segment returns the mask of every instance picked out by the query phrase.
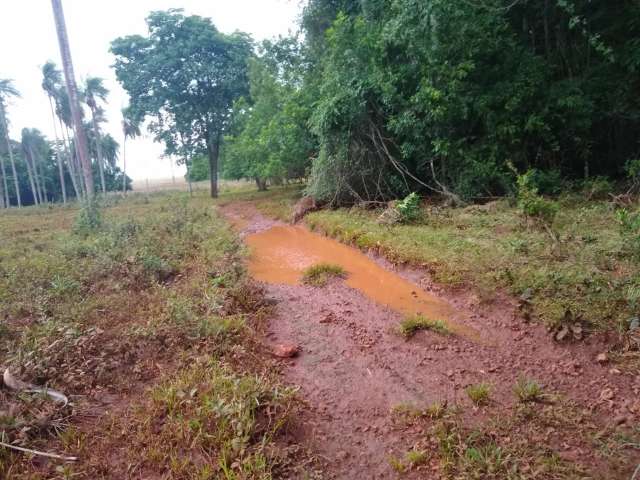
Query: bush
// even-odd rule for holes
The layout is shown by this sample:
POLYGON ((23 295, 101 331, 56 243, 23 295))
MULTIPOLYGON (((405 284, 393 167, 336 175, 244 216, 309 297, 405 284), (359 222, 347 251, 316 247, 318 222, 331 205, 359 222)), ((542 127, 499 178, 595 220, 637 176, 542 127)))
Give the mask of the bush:
POLYGON ((518 205, 524 215, 530 218, 540 222, 547 226, 551 225, 559 209, 559 205, 555 202, 544 198, 538 194, 538 189, 534 181, 535 170, 530 170, 523 174, 517 176, 517 195, 518 205))
POLYGON ((583 193, 588 200, 606 199, 613 190, 613 184, 608 178, 600 176, 595 177, 584 180, 582 186, 583 193))
POLYGON ((421 211, 420 208, 420 198, 414 191, 402 200, 403 201, 398 202, 395 208, 399 212, 402 223, 409 223, 414 222, 420 218, 421 211))
POLYGON ((77 216, 76 221, 74 226, 74 230, 76 233, 86 235, 97 230, 102 227, 103 223, 101 212, 98 203, 96 199, 92 199, 84 203, 77 216))
POLYGON ((620 224, 620 231, 622 236, 625 240, 625 243, 631 254, 637 257, 640 257, 640 211, 630 212, 626 209, 622 209, 617 211, 617 217, 620 224))

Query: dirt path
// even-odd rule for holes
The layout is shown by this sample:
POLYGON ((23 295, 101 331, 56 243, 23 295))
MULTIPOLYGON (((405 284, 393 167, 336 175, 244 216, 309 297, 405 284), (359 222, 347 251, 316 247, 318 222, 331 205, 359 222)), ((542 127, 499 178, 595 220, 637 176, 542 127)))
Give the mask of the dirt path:
MULTIPOLYGON (((323 288, 306 287, 289 281, 265 283, 265 287, 275 306, 275 313, 269 324, 267 339, 270 344, 294 343, 302 348, 299 357, 283 361, 282 374, 288 382, 299 385, 308 405, 304 422, 304 434, 312 446, 324 459, 332 478, 372 478, 397 478, 389 462, 390 457, 401 458, 412 446, 426 442, 423 426, 399 424, 389 412, 401 403, 424 406, 440 401, 457 406, 466 425, 476 425, 491 417, 506 415, 517 407, 512 388, 520 377, 532 378, 544 386, 545 391, 560 395, 585 415, 583 422, 600 419, 594 429, 637 422, 640 414, 640 378, 621 373, 607 363, 599 363, 595 357, 605 349, 603 339, 593 337, 578 346, 562 346, 550 341, 548 333, 541 326, 526 324, 515 315, 516 303, 503 298, 482 306, 470 292, 447 293, 432 284, 424 272, 395 268, 377 257, 369 259, 378 266, 415 285, 415 295, 431 294, 455 313, 455 320, 460 329, 480 334, 445 336, 423 331, 407 342, 393 331, 404 316, 398 311, 371 300, 371 295, 352 288, 342 281, 334 281, 323 288), (480 382, 492 384, 491 403, 479 409, 467 398, 464 388, 480 382)), ((551 428, 541 440, 552 446, 567 460, 578 460, 593 471, 607 471, 602 478, 629 478, 626 473, 608 471, 604 462, 590 454, 591 440, 578 431, 559 432, 551 428)), ((251 203, 234 203, 221 208, 250 245, 252 236, 282 225, 259 214, 251 203)), ((440 478, 436 460, 408 474, 408 478, 440 478)), ((318 252, 296 250, 295 254, 315 258, 318 252)))

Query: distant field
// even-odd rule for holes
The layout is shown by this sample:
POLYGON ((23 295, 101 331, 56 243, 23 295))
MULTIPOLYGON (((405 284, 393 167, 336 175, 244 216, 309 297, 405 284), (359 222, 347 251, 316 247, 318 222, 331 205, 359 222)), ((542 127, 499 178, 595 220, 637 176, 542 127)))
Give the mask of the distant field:
MULTIPOLYGON (((132 185, 132 189, 137 192, 154 191, 166 191, 171 190, 188 191, 189 185, 183 176, 172 178, 140 180, 133 180, 132 185)), ((254 183, 242 180, 238 181, 221 180, 219 184, 221 190, 229 188, 244 187, 254 183)), ((198 182, 191 183, 194 191, 209 190, 209 180, 198 182)))

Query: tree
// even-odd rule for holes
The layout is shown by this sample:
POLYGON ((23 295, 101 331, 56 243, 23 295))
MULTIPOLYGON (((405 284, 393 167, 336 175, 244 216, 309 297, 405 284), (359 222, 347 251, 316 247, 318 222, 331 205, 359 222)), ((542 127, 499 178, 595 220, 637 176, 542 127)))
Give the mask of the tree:
POLYGON ((165 142, 167 155, 171 155, 188 146, 194 154, 202 150, 208 153, 211 175, 211 197, 217 197, 218 161, 222 136, 227 127, 231 108, 234 100, 247 93, 248 83, 246 61, 251 56, 252 42, 248 35, 241 33, 226 35, 218 31, 210 20, 197 16, 184 16, 181 10, 173 9, 163 12, 152 12, 147 19, 149 34, 145 37, 137 35, 115 39, 110 48, 116 58, 115 67, 117 78, 131 97, 131 107, 142 116, 152 117, 149 128, 157 140, 165 142))
POLYGON ((87 196, 91 199, 94 195, 94 185, 90 160, 89 156, 86 136, 82 124, 81 109, 78 97, 78 93, 70 49, 62 5, 60 0, 52 0, 52 6, 65 78, 75 135, 75 141, 79 158, 83 171, 87 196))
POLYGON ((123 150, 123 178, 122 187, 123 195, 126 195, 127 186, 126 165, 126 142, 128 138, 134 138, 141 135, 140 128, 140 121, 134 116, 132 111, 128 108, 124 108, 122 111, 123 150))
MULTIPOLYGON (((5 103, 9 97, 19 97, 19 92, 13 85, 12 81, 8 79, 0 79, 0 119, 1 125, 4 131, 5 139, 11 165, 16 193, 17 204, 19 208, 22 206, 20 191, 11 142, 8 129, 8 122, 6 112, 6 107, 5 103)), ((0 166, 2 168, 4 192, 7 206, 9 206, 8 193, 5 171, 4 170, 4 161, 0 166)))
POLYGON ((35 129, 23 128, 22 133, 21 142, 26 166, 33 199, 36 205, 43 203, 42 192, 39 184, 36 166, 37 157, 36 152, 41 145, 41 133, 35 129))
POLYGON ((99 123, 104 120, 103 111, 97 104, 98 99, 105 102, 109 92, 103 84, 103 79, 96 77, 87 77, 83 93, 86 104, 89 106, 92 116, 92 124, 94 135, 101 186, 103 194, 106 193, 106 189, 104 173, 104 162, 101 144, 101 139, 99 123))
POLYGON ((56 67, 54 63, 49 61, 42 68, 43 79, 42 88, 47 94, 49 101, 55 139, 55 149, 58 166, 58 171, 64 205, 67 201, 66 183, 65 180, 62 156, 60 152, 60 140, 58 134, 56 122, 56 117, 54 109, 54 100, 61 84, 61 72, 56 67))
POLYGON ((302 81, 302 58, 299 44, 295 38, 283 38, 276 42, 264 42, 261 47, 261 56, 249 60, 250 95, 235 103, 231 127, 225 139, 224 158, 224 175, 229 178, 248 178, 254 180, 259 190, 266 190, 268 181, 278 183, 285 179, 303 178, 318 145, 307 127, 311 110, 302 81))

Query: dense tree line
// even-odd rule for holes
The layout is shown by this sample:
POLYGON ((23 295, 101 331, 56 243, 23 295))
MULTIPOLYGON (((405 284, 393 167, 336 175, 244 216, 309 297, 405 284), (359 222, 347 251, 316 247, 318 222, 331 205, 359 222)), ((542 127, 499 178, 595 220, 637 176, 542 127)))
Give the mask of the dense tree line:
MULTIPOLYGON (((0 197, 0 207, 35 205, 57 202, 66 203, 68 199, 86 197, 86 187, 77 151, 68 96, 62 82, 62 74, 51 61, 42 66, 42 87, 48 96, 54 139, 47 139, 39 130, 32 128, 23 128, 19 140, 11 139, 8 130, 10 124, 9 107, 11 98, 19 97, 19 93, 10 80, 0 80, 0 197)), ((130 187, 130 181, 116 165, 119 155, 120 145, 110 134, 102 132, 101 126, 106 120, 103 109, 98 102, 105 102, 108 92, 100 78, 89 77, 81 89, 80 96, 91 115, 91 120, 83 119, 83 127, 88 140, 94 181, 104 193, 130 187)), ((125 136, 135 136, 129 125, 128 130, 123 126, 125 136)))
POLYGON ((487 0, 452 2, 444 0, 310 0, 302 16, 303 44, 290 39, 265 45, 249 63, 250 95, 236 102, 224 151, 226 176, 255 178, 258 184, 310 172, 309 193, 322 200, 340 203, 382 200, 415 191, 434 192, 458 201, 503 194, 513 190, 516 171, 536 170, 537 178, 576 180, 601 175, 613 178, 623 176, 639 156, 640 4, 631 0, 578 2, 569 0, 487 0))

